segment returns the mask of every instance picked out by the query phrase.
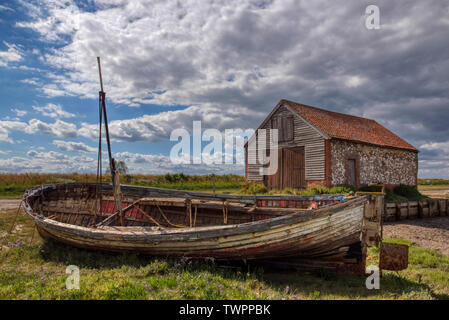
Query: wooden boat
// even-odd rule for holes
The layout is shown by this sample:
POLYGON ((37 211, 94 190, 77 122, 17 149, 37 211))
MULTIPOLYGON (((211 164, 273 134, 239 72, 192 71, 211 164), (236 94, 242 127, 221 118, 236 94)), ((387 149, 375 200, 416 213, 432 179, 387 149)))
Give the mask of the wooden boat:
POLYGON ((41 236, 78 247, 98 250, 124 252, 135 252, 164 257, 176 256, 212 258, 220 260, 281 260, 296 261, 306 266, 316 265, 347 268, 360 267, 364 263, 361 240, 362 228, 365 206, 368 200, 366 196, 349 198, 339 195, 301 196, 246 196, 213 194, 129 186, 121 186, 122 198, 122 221, 118 215, 111 185, 101 184, 102 195, 97 194, 98 184, 73 184, 47 185, 27 190, 24 199, 24 210, 35 222, 41 236))

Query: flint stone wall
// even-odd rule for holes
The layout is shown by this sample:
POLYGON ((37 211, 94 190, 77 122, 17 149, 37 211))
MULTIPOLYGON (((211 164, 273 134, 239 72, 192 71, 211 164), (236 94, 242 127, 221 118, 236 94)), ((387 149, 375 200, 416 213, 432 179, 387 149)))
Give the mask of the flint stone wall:
POLYGON ((412 185, 417 185, 416 179, 418 168, 418 154, 411 151, 379 147, 345 141, 335 140, 331 140, 331 181, 332 185, 337 185, 347 183, 346 176, 346 162, 348 158, 356 160, 358 166, 359 180, 359 185, 365 185, 371 183, 379 183, 395 185, 401 184, 412 185))

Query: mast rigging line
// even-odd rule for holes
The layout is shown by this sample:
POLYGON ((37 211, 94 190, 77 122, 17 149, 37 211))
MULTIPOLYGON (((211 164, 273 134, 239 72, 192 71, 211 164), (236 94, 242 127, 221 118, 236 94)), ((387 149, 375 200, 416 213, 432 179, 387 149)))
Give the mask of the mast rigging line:
POLYGON ((108 150, 109 164, 111 175, 115 201, 116 208, 116 212, 118 212, 120 217, 120 224, 124 226, 123 219, 121 197, 119 177, 119 173, 117 172, 114 159, 112 155, 110 139, 106 109, 105 98, 106 93, 104 92, 101 68, 100 57, 97 57, 100 85, 101 91, 99 91, 99 145, 98 152, 97 175, 97 202, 100 197, 99 208, 98 212, 101 213, 101 195, 102 173, 102 125, 104 121, 106 139, 108 150))

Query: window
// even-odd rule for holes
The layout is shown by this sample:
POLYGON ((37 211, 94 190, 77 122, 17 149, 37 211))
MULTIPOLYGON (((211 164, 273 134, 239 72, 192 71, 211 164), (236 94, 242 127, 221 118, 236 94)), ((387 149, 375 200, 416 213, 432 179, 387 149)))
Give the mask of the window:
POLYGON ((278 129, 278 138, 279 142, 285 142, 293 140, 294 132, 294 122, 293 117, 273 117, 271 121, 272 127, 272 129, 278 129))

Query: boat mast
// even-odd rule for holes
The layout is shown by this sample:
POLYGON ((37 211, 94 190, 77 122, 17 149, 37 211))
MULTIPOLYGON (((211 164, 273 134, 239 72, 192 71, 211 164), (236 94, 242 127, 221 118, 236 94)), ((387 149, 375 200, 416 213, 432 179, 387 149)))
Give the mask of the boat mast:
MULTIPOLYGON (((121 225, 124 225, 123 220, 121 197, 120 184, 119 177, 119 173, 116 169, 115 160, 112 156, 108 124, 106 108, 105 101, 105 97, 106 93, 104 91, 102 77, 101 66, 100 61, 100 57, 97 57, 98 66, 101 92, 100 90, 99 94, 100 106, 101 109, 100 114, 103 114, 105 128, 106 138, 108 148, 109 164, 111 173, 114 196, 116 207, 116 211, 119 215, 121 225)), ((100 141, 100 153, 101 151, 101 139, 100 141)), ((100 118, 100 127, 101 125, 101 116, 100 118)))

